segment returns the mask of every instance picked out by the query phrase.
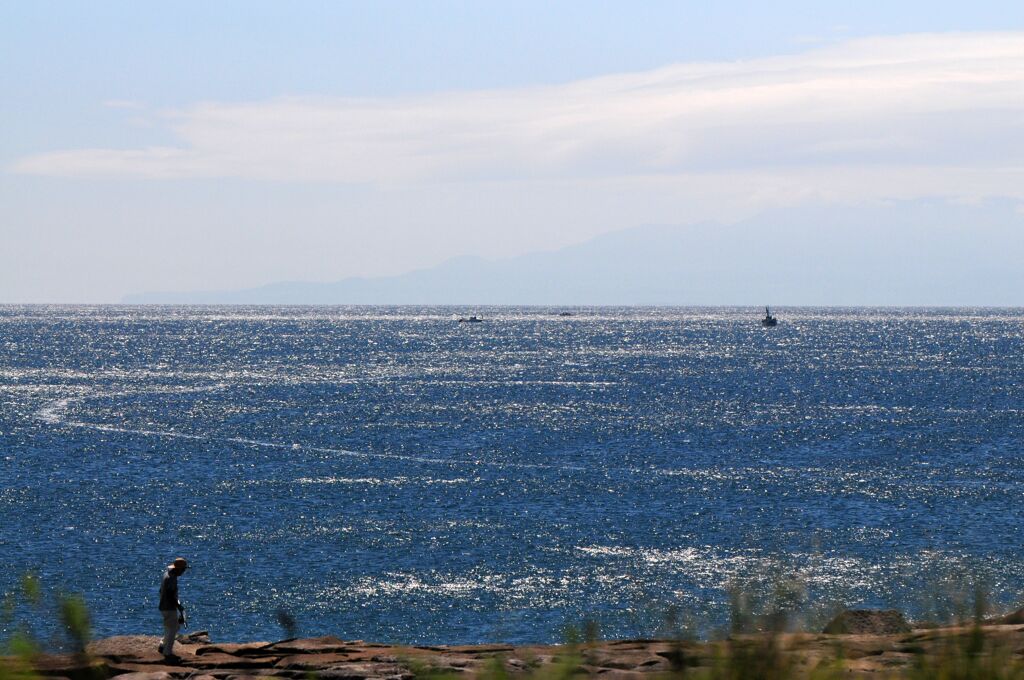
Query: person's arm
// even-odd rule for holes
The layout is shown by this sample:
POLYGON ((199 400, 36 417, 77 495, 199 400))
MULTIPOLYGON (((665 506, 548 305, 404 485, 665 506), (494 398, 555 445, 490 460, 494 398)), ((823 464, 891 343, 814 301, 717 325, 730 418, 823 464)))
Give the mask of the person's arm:
POLYGON ((187 622, 185 614, 185 610, 183 606, 176 596, 176 603, 177 609, 179 613, 178 618, 178 623, 183 626, 187 626, 187 622))
POLYGON ((172 601, 177 602, 177 595, 176 588, 171 580, 171 576, 169 574, 165 573, 161 581, 159 595, 160 609, 167 609, 166 604, 172 601))

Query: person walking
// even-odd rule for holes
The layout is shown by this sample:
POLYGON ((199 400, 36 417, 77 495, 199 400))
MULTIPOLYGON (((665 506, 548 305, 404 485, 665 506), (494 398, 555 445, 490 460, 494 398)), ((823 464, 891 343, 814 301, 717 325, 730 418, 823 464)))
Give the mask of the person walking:
POLYGON ((185 611, 178 598, 178 577, 188 569, 188 562, 183 558, 179 557, 174 560, 172 564, 168 565, 160 586, 159 608, 163 621, 164 635, 162 643, 158 647, 159 652, 166 658, 175 658, 173 651, 174 644, 180 624, 185 624, 185 611))

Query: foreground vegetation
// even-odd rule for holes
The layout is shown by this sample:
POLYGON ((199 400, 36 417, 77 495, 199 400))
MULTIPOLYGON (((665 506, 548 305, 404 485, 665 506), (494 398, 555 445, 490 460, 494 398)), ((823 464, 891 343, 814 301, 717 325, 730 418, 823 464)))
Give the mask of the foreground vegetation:
MULTIPOLYGON (((675 611, 668 610, 659 640, 602 641, 599 623, 592 618, 566 630, 562 645, 416 647, 347 642, 334 638, 294 639, 274 643, 212 644, 200 634, 182 641, 179 661, 170 664, 155 652, 155 636, 132 636, 90 642, 88 613, 81 597, 62 593, 46 594, 37 577, 24 577, 18 592, 4 598, 0 629, 9 631, 1 641, 0 680, 101 680, 118 675, 124 680, 171 680, 202 676, 236 680, 256 676, 291 680, 302 678, 329 680, 400 680, 472 677, 494 680, 513 678, 551 680, 601 675, 611 678, 685 678, 699 680, 885 678, 916 680, 1024 680, 1024 611, 1003 620, 986 616, 984 598, 975 596, 972 613, 946 625, 927 624, 881 634, 827 634, 798 631, 792 611, 777 607, 759 613, 751 610, 741 596, 734 599, 731 630, 701 641, 675 611)), ((293 634, 294 619, 282 631, 293 634)))

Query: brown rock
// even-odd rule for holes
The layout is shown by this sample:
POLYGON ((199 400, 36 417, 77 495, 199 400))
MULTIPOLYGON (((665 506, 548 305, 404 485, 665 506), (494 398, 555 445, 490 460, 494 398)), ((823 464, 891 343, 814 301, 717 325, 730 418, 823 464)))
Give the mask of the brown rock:
POLYGON ((663 659, 673 668, 678 669, 698 666, 707 661, 707 649, 703 655, 691 646, 678 646, 674 645, 670 647, 653 650, 657 656, 663 659))
POLYGON ((308 671, 313 671, 346 663, 351 661, 350 655, 341 653, 324 653, 320 654, 297 654, 291 655, 281 658, 274 664, 275 668, 308 671))
POLYGON ((1024 607, 1014 612, 997 618, 993 620, 993 623, 1004 625, 1015 625, 1024 624, 1024 607))
MULTIPOLYGON (((75 667, 74 657, 50 657, 41 680, 106 680, 111 674, 126 680, 307 680, 313 674, 320 680, 416 680, 403 662, 429 671, 470 678, 503 668, 514 677, 562 669, 560 664, 571 664, 569 671, 609 680, 639 680, 675 670, 713 668, 715 655, 737 644, 753 650, 769 641, 785 657, 785 664, 799 678, 820 669, 841 672, 845 680, 857 680, 882 677, 905 678, 918 655, 936 653, 977 632, 972 625, 905 632, 903 617, 886 612, 847 612, 839 619, 848 635, 838 638, 832 635, 789 634, 768 638, 756 635, 738 637, 724 643, 663 640, 606 641, 573 648, 556 645, 501 645, 412 647, 348 643, 334 637, 264 643, 204 645, 181 645, 181 664, 169 665, 153 652, 159 641, 155 636, 128 636, 98 641, 89 647, 106 661, 105 676, 88 676, 92 672, 103 672, 102 662, 92 670, 75 667), (896 634, 876 634, 896 627, 896 634)), ((993 649, 1024 650, 1024 626, 1010 624, 984 626, 985 641, 993 649)))
POLYGON ((511 652, 516 649, 510 645, 496 644, 488 645, 465 645, 445 646, 442 650, 451 653, 458 653, 479 655, 488 654, 493 654, 507 652, 511 652))
POLYGON ((86 648, 87 652, 95 656, 101 656, 116 660, 134 660, 143 659, 157 661, 162 657, 157 650, 162 641, 161 637, 153 636, 133 635, 111 637, 89 643, 86 648))
MULTIPOLYGON (((631 651, 615 651, 594 649, 586 651, 583 656, 585 662, 589 665, 607 669, 630 670, 636 669, 646 661, 650 661, 650 655, 644 651, 637 652, 631 651)), ((663 663, 666 661, 659 657, 655 657, 655 663, 663 663)))
POLYGON ((209 631, 201 630, 182 635, 178 635, 177 639, 181 642, 187 644, 209 644, 210 642, 209 631))
POLYGON ((652 644, 662 643, 664 640, 645 638, 634 638, 630 639, 626 639, 602 642, 602 645, 612 647, 630 646, 641 647, 645 647, 652 644))
POLYGON ((586 664, 580 664, 571 669, 571 675, 579 675, 594 676, 610 671, 586 664))
POLYGON ((652 669, 656 666, 660 667, 669 665, 668 660, 659 655, 648 655, 646 658, 642 659, 638 665, 638 668, 642 668, 646 670, 652 669))
POLYGON ((268 645, 267 650, 284 655, 308 653, 339 653, 353 650, 353 645, 333 636, 325 636, 316 638, 285 640, 268 645))
POLYGON ((413 674, 405 668, 389 664, 371 664, 348 664, 331 667, 317 673, 318 680, 360 680, 390 678, 397 680, 412 680, 413 674))
POLYGON ((908 666, 913 663, 915 657, 913 654, 897 652, 886 652, 878 658, 879 664, 889 667, 900 666, 908 666))
POLYGON ((600 678, 608 680, 638 680, 645 677, 643 672, 632 670, 621 670, 615 669, 600 673, 600 678))
POLYGON ((527 663, 521 659, 513 657, 505 659, 504 662, 506 669, 512 672, 524 672, 530 667, 527 663))
POLYGON ((901 612, 897 610, 846 610, 835 617, 823 630, 824 634, 839 635, 891 635, 911 632, 911 628, 901 612))
POLYGON ((894 648, 893 641, 887 637, 866 636, 857 638, 853 637, 842 642, 842 649, 844 658, 849 659, 856 659, 871 656, 878 656, 894 648))
POLYGON ((74 680, 95 680, 110 677, 110 670, 105 660, 93 658, 83 655, 45 655, 32 660, 33 669, 40 675, 51 677, 58 676, 74 680))
POLYGON ((201 655, 215 653, 228 654, 239 656, 259 656, 272 655, 270 648, 273 643, 267 642, 254 642, 250 643, 225 643, 201 646, 195 649, 194 654, 201 655))
MULTIPOLYGON (((122 661, 140 663, 163 663, 164 656, 157 650, 163 639, 157 636, 133 635, 131 636, 116 636, 95 641, 87 645, 86 649, 89 654, 109 659, 116 662, 122 661)), ((184 658, 191 657, 198 648, 197 644, 177 642, 174 647, 174 653, 184 658)))
POLYGON ((443 655, 436 659, 436 665, 458 669, 463 669, 473 664, 476 659, 457 656, 443 655))
POLYGON ((191 676, 193 673, 193 669, 179 665, 156 664, 121 662, 111 662, 109 666, 111 674, 118 676, 130 674, 147 673, 165 673, 172 677, 179 678, 191 676))
POLYGON ((279 657, 274 656, 260 657, 245 657, 219 653, 208 653, 189 659, 189 665, 199 669, 252 669, 273 668, 279 657))

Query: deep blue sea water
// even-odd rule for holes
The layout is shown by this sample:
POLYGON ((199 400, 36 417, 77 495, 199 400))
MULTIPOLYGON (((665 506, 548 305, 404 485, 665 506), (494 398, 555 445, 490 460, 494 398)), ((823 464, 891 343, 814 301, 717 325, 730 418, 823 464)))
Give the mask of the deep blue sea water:
POLYGON ((219 640, 279 638, 278 609, 292 614, 301 633, 404 642, 557 641, 563 625, 591 614, 611 637, 651 634, 670 604, 705 621, 723 621, 729 583, 753 590, 795 578, 815 603, 897 606, 924 615, 940 593, 964 590, 974 578, 1011 604, 1024 589, 1024 373, 1024 310, 780 309, 781 326, 762 330, 757 309, 580 308, 567 318, 538 308, 229 308, 3 307, 0 315, 0 592, 13 590, 20 575, 34 569, 47 585, 84 593, 98 635, 160 631, 155 597, 163 566, 180 554, 195 565, 180 584, 194 624, 219 640), (482 324, 456 324, 458 313, 481 313, 482 324))

